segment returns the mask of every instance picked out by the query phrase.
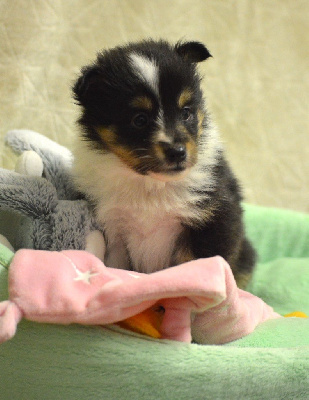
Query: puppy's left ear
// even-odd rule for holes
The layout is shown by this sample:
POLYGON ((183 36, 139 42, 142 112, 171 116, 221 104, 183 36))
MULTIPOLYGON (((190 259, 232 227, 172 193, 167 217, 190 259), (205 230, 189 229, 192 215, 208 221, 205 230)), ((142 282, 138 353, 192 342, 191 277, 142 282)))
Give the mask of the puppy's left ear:
POLYGON ((87 95, 92 86, 95 82, 97 78, 100 74, 100 70, 96 65, 84 67, 81 72, 82 72, 81 75, 75 83, 72 89, 75 100, 77 100, 82 106, 86 100, 88 96, 87 95))
POLYGON ((196 63, 203 61, 210 57, 212 57, 209 51, 208 50, 202 43, 198 42, 188 42, 182 43, 180 42, 176 44, 175 49, 178 54, 187 61, 189 62, 196 63))

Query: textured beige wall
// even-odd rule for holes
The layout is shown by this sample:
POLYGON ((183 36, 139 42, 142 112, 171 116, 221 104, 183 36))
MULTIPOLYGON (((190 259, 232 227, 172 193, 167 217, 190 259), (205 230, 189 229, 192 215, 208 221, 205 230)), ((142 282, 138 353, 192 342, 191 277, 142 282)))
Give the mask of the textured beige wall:
POLYGON ((230 161, 243 184, 246 200, 258 204, 309 211, 309 121, 308 34, 309 0, 181 0, 177 1, 159 0, 61 0, 1 0, 0 6, 0 164, 12 169, 15 159, 4 147, 2 138, 6 131, 13 128, 26 128, 36 130, 69 147, 76 132, 75 122, 77 110, 70 96, 70 86, 81 66, 90 61, 99 49, 146 37, 163 38, 175 41, 181 38, 201 40, 206 44, 214 57, 201 66, 201 71, 205 77, 204 86, 210 109, 222 133, 230 161))

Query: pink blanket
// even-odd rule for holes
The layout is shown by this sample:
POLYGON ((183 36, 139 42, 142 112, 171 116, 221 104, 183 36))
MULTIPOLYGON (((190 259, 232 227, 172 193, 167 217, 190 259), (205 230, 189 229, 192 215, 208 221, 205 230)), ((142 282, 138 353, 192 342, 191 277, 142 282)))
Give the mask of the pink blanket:
POLYGON ((14 336, 18 322, 23 318, 34 321, 41 322, 64 324, 78 323, 88 325, 102 325, 115 323, 135 315, 158 303, 164 307, 165 311, 160 329, 161 338, 190 342, 193 338, 197 343, 220 344, 235 340, 253 331, 258 324, 268 319, 280 316, 259 298, 237 288, 232 272, 228 264, 220 257, 196 260, 151 274, 145 274, 117 269, 107 268, 99 259, 87 252, 74 250, 55 252, 32 250, 19 250, 14 257, 9 270, 9 300, 0 303, 0 343, 14 336))

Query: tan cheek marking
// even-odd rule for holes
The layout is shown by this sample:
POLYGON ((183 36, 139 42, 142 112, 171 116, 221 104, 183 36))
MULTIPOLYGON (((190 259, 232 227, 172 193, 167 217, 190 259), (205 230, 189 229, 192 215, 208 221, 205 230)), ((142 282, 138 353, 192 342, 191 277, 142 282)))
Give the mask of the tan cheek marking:
POLYGON ((149 98, 145 96, 141 96, 134 98, 131 103, 132 106, 136 108, 144 109, 150 111, 153 109, 153 104, 150 98, 149 98))
POLYGON ((103 143, 109 147, 116 142, 116 128, 112 126, 108 127, 99 127, 96 129, 103 143))
POLYGON ((127 149, 126 147, 122 146, 117 143, 117 138, 115 132, 116 128, 112 126, 107 128, 103 127, 98 128, 97 130, 104 144, 106 144, 109 150, 119 157, 125 164, 132 168, 136 167, 140 164, 138 157, 135 157, 131 150, 127 149))
POLYGON ((158 159, 163 161, 165 158, 164 150, 163 150, 162 146, 158 145, 160 144, 157 144, 157 143, 153 145, 153 150, 155 154, 158 159))
POLYGON ((113 152, 127 165, 132 168, 138 167, 140 164, 138 157, 135 157, 133 153, 128 149, 122 146, 114 146, 112 149, 113 152))
POLYGON ((178 105, 181 110, 192 98, 193 93, 192 92, 191 90, 187 88, 180 94, 178 101, 178 105))

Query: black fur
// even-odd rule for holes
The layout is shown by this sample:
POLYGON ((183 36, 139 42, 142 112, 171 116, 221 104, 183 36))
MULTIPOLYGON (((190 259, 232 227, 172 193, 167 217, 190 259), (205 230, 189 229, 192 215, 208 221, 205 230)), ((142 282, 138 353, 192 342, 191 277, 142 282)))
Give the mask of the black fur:
MULTIPOLYGON (((150 172, 172 175, 200 162, 198 158, 198 150, 203 140, 207 140, 208 115, 205 109, 203 96, 200 86, 200 78, 196 70, 196 63, 212 56, 203 44, 196 42, 179 43, 173 46, 164 41, 155 42, 150 40, 128 45, 99 53, 94 64, 84 68, 73 89, 75 98, 82 108, 82 115, 79 121, 83 131, 84 138, 90 141, 96 149, 106 152, 114 151, 115 143, 105 139, 99 129, 103 127, 112 131, 116 145, 127 151, 137 159, 141 158, 140 162, 131 166, 138 174, 146 175, 150 172), (137 75, 129 58, 132 53, 142 55, 148 60, 154 61, 159 67, 158 94, 137 75), (158 129, 158 111, 164 109, 164 127, 166 135, 170 138, 171 143, 157 143, 165 157, 159 160, 154 148, 153 138, 158 129), (137 96, 143 96, 151 100, 151 109, 146 111, 137 109, 131 104, 137 96), (178 109, 176 100, 187 87, 191 95, 184 108, 178 109), (196 153, 189 154, 189 143, 196 145, 196 153), (204 117, 199 120, 199 112, 204 117), (138 127, 146 121, 147 125, 138 127)), ((208 257, 220 254, 229 262, 238 281, 242 286, 242 279, 250 274, 255 262, 255 253, 245 236, 242 216, 240 187, 221 152, 217 158, 217 163, 212 172, 214 182, 210 191, 208 182, 198 188, 191 189, 200 194, 200 200, 192 206, 204 210, 208 216, 197 221, 182 221, 183 231, 175 245, 174 263, 182 262, 176 254, 185 253, 194 258, 208 257)))
POLYGON ((243 212, 240 203, 242 199, 239 185, 222 154, 214 172, 216 176, 216 190, 211 193, 211 200, 207 200, 199 206, 202 207, 211 207, 212 204, 216 204, 216 210, 211 220, 202 226, 194 227, 188 226, 188 231, 189 245, 193 252, 195 258, 208 257, 214 256, 219 254, 229 262, 234 272, 234 276, 241 275, 245 275, 251 272, 255 262, 255 253, 250 243, 245 236, 242 214, 243 212))
MULTIPOLYGON (((107 126, 116 124, 119 129, 119 139, 125 144, 133 138, 141 143, 145 141, 145 136, 133 137, 130 124, 133 110, 128 107, 132 99, 138 94, 150 96, 155 105, 153 116, 158 110, 158 102, 152 91, 138 78, 130 66, 127 58, 133 51, 156 61, 160 66, 160 95, 165 112, 171 114, 167 120, 174 122, 174 111, 170 106, 184 85, 192 87, 195 95, 194 103, 202 103, 202 94, 200 88, 200 79, 196 72, 194 62, 203 60, 211 56, 208 51, 202 44, 192 42, 192 48, 186 42, 183 46, 179 43, 173 48, 164 41, 158 42, 146 41, 124 47, 119 47, 99 53, 96 61, 93 65, 85 67, 73 88, 74 98, 83 108, 83 115, 79 121, 85 133, 85 137, 97 141, 102 147, 102 142, 95 128, 99 125, 107 126)), ((155 125, 148 127, 147 132, 151 132, 155 125)))

